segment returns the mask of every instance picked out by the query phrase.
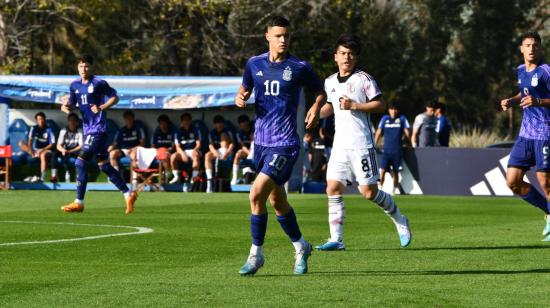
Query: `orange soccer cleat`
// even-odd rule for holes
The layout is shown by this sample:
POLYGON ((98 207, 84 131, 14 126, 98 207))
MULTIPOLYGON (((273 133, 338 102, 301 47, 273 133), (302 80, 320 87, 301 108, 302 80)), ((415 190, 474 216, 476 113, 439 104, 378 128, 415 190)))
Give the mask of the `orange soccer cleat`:
POLYGON ((83 212, 84 210, 84 206, 75 202, 73 202, 69 204, 61 207, 61 209, 65 212, 83 212))
POLYGON ((136 201, 138 196, 137 192, 133 191, 132 193, 131 191, 130 197, 126 198, 126 214, 129 214, 133 212, 135 204, 136 201))

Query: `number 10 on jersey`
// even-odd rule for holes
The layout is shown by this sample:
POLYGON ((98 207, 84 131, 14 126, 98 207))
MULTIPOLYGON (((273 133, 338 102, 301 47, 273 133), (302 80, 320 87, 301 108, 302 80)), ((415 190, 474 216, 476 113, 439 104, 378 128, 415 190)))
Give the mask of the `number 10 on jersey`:
POLYGON ((279 94, 280 88, 280 84, 278 80, 266 80, 264 83, 265 87, 265 91, 264 95, 278 96, 279 94))

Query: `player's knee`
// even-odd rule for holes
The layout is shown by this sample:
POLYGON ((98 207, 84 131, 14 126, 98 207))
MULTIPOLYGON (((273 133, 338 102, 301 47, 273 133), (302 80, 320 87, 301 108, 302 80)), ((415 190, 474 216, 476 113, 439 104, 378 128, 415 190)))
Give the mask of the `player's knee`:
POLYGON ((521 196, 522 186, 522 181, 518 181, 517 179, 513 178, 507 178, 506 183, 509 188, 516 194, 520 194, 521 196))
POLYGON ((365 198, 369 200, 373 200, 376 195, 378 191, 378 189, 374 187, 370 187, 364 188, 361 192, 361 193, 365 198))

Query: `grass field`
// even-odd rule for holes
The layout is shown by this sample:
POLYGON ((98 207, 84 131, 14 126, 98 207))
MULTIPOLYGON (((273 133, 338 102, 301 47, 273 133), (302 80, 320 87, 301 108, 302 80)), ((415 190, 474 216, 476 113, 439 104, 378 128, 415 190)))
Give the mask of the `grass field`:
MULTIPOLYGON (((145 193, 141 195, 134 214, 125 217, 120 193, 90 192, 87 197, 87 211, 81 214, 63 214, 58 207, 73 198, 74 192, 28 191, 0 192, 0 244, 84 237, 134 231, 129 228, 102 227, 58 224, 27 224, 13 221, 137 226, 155 229, 153 233, 60 243, 0 246, 0 307, 59 306, 126 306, 172 307, 191 306, 417 306, 421 307, 448 306, 544 306, 550 290, 550 243, 541 242, 542 215, 519 200, 508 198, 421 197, 407 196, 395 198, 403 212, 409 216, 414 235, 411 247, 401 250, 393 224, 377 207, 355 196, 346 196, 347 218, 345 233, 348 250, 344 252, 314 253, 310 259, 310 274, 299 277, 292 275, 293 250, 271 211, 265 247, 266 264, 255 277, 240 277, 237 272, 247 256, 250 242, 247 194, 217 194, 145 193)), ((290 200, 295 208, 305 238, 315 244, 322 242, 328 235, 326 200, 323 195, 291 195, 290 200)))

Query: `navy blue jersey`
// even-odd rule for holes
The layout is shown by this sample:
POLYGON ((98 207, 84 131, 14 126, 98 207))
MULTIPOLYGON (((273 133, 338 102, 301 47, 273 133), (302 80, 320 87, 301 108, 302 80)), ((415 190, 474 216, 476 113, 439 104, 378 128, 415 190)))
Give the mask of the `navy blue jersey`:
POLYGON ((82 115, 82 122, 85 135, 107 133, 106 116, 106 111, 102 110, 96 114, 92 112, 91 107, 93 105, 100 106, 109 98, 116 96, 117 93, 115 89, 111 88, 107 82, 95 76, 93 76, 86 84, 82 83, 81 77, 73 81, 70 86, 69 104, 73 109, 77 104, 82 115))
POLYGON ((162 132, 160 128, 158 127, 157 127, 154 132, 151 141, 151 146, 155 148, 162 148, 160 147, 170 148, 172 147, 174 143, 175 135, 174 130, 170 129, 166 132, 162 132))
POLYGON ((218 150, 221 146, 221 137, 223 133, 226 133, 229 139, 230 144, 231 142, 232 144, 234 140, 233 135, 230 131, 224 128, 221 132, 219 132, 215 129, 212 130, 209 134, 209 143, 213 145, 218 150))
POLYGON ((201 140, 201 135, 199 130, 195 128, 191 128, 188 130, 182 127, 181 127, 176 130, 174 142, 180 146, 182 150, 190 150, 196 148, 197 142, 201 140))
POLYGON ((440 147, 441 146, 449 146, 450 135, 451 127, 450 123, 447 117, 443 115, 441 115, 438 119, 436 130, 438 134, 438 139, 440 147))
POLYGON ((29 131, 28 138, 33 140, 33 149, 40 149, 44 148, 49 145, 55 143, 55 135, 50 127, 46 127, 42 128, 37 125, 31 127, 29 131))
POLYGON ((145 138, 145 134, 143 128, 136 124, 134 124, 132 128, 124 127, 120 128, 115 137, 116 143, 119 149, 130 149, 136 147, 140 145, 140 141, 145 138))
POLYGON ((268 147, 277 147, 300 146, 300 141, 297 131, 297 111, 302 87, 305 86, 315 92, 323 90, 323 85, 312 68, 307 62, 290 55, 282 62, 270 62, 268 52, 248 59, 243 76, 242 86, 248 90, 254 90, 256 118, 254 139, 256 144, 268 147))
POLYGON ((237 141, 239 146, 243 146, 248 148, 249 150, 250 148, 253 135, 254 131, 250 130, 246 132, 244 130, 240 129, 239 129, 237 133, 237 141))
POLYGON ((401 149, 402 145, 402 140, 405 129, 409 129, 410 126, 405 116, 401 115, 395 118, 393 118, 388 115, 384 115, 381 120, 379 126, 383 133, 384 137, 384 150, 392 151, 401 149))

